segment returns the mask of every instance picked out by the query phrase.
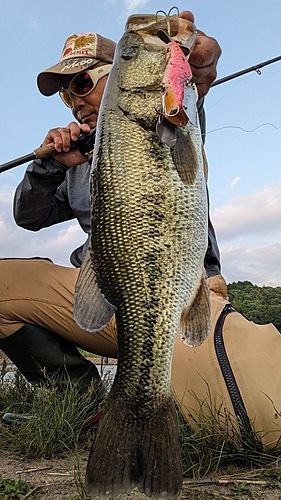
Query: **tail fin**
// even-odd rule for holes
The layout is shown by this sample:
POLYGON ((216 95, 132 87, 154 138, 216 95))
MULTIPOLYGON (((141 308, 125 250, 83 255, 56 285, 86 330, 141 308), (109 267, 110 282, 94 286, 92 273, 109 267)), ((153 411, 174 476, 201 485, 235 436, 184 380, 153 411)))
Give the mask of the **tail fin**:
POLYGON ((125 400, 119 397, 114 399, 109 396, 88 461, 86 475, 86 488, 88 494, 109 498, 114 498, 118 495, 129 491, 137 486, 140 491, 153 498, 175 499, 181 490, 182 482, 182 465, 176 414, 173 400, 170 396, 161 408, 155 414, 144 420, 135 416, 125 400))

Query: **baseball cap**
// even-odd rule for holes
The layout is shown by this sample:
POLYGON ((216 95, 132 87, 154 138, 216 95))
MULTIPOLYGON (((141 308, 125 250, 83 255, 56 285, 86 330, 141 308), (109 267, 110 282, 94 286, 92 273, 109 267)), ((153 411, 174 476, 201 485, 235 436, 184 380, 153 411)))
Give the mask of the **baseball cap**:
POLYGON ((64 82, 69 80, 69 76, 87 69, 98 63, 103 62, 106 64, 113 62, 114 53, 116 45, 115 42, 97 33, 83 33, 70 35, 66 40, 59 63, 46 69, 40 73, 37 78, 37 83, 39 90, 43 95, 48 96, 52 95, 57 92, 62 88, 64 82))

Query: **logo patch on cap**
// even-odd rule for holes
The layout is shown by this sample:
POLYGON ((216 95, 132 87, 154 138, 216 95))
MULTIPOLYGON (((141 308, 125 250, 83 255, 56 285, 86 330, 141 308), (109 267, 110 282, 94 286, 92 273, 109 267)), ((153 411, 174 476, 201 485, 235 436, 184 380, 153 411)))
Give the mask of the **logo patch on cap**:
POLYGON ((91 33, 87 33, 82 35, 73 35, 67 38, 65 45, 62 52, 61 61, 69 58, 76 57, 81 57, 89 55, 95 59, 96 53, 96 48, 97 38, 96 34, 91 33))

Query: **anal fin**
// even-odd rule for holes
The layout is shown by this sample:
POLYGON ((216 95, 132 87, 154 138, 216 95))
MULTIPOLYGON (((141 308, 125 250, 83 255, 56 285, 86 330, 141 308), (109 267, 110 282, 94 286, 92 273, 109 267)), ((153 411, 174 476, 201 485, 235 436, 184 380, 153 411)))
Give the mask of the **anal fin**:
POLYGON ((209 292, 206 281, 206 277, 202 276, 201 283, 196 296, 191 306, 183 309, 180 322, 180 327, 179 331, 181 335, 183 342, 192 347, 200 346, 207 337, 210 331, 210 303, 209 292))

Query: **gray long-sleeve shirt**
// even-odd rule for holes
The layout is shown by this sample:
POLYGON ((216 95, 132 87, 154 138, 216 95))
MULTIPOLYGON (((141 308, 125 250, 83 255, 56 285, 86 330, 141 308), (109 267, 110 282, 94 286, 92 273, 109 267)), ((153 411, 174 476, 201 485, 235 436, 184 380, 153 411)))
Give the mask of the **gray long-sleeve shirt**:
MULTIPOLYGON (((29 165, 23 179, 16 190, 14 200, 14 217, 17 224, 26 229, 36 231, 67 220, 76 219, 87 236, 85 243, 73 251, 69 259, 74 267, 80 267, 88 246, 90 227, 90 191, 89 184, 90 164, 87 162, 81 165, 68 169, 52 158, 47 158, 43 160, 35 160, 29 165)), ((219 251, 213 227, 209 218, 208 239, 208 247, 205 259, 205 266, 208 276, 220 274, 220 262, 219 251)), ((203 139, 205 134, 205 117, 202 101, 198 108, 203 139)))
POLYGON ((23 179, 16 190, 14 198, 14 217, 17 224, 22 227, 32 231, 36 231, 68 220, 77 219, 82 229, 87 235, 87 239, 83 245, 72 252, 70 259, 71 263, 76 267, 80 267, 87 249, 90 230, 90 193, 89 184, 90 164, 87 162, 78 166, 69 169, 65 167, 52 158, 48 158, 43 160, 35 160, 28 167, 23 179))

